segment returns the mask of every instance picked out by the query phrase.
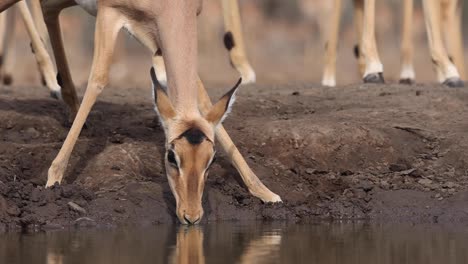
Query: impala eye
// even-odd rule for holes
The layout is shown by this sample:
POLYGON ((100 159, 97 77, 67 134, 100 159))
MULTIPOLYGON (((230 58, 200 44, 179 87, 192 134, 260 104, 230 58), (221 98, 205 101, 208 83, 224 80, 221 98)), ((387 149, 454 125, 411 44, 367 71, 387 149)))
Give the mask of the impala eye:
POLYGON ((178 167, 177 161, 175 157, 175 152, 174 154, 173 150, 168 150, 167 155, 167 159, 169 163, 173 166, 178 167))

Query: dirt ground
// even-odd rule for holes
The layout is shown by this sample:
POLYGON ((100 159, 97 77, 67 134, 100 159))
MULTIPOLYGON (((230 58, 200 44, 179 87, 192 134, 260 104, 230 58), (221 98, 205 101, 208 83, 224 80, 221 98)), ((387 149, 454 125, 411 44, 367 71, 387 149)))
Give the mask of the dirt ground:
MULTIPOLYGON (((466 118, 468 114, 468 89, 448 89, 439 85, 357 85, 328 88, 313 84, 293 84, 289 85, 242 86, 233 112, 225 122, 225 126, 261 180, 284 200, 282 204, 265 204, 250 195, 240 184, 238 175, 220 150, 207 182, 204 198, 205 216, 203 222, 226 220, 273 220, 306 221, 318 219, 367 219, 375 221, 448 222, 468 222, 468 142, 466 118)), ((163 166, 164 136, 152 108, 148 87, 117 88, 110 87, 103 93, 88 119, 88 128, 82 132, 66 173, 65 184, 44 190, 48 167, 58 151, 68 131, 64 104, 49 97, 45 87, 0 87, 0 230, 60 228, 64 226, 111 226, 125 224, 147 225, 157 223, 175 223, 175 201, 169 189, 163 166)), ((209 92, 216 99, 231 86, 210 84, 209 92)))

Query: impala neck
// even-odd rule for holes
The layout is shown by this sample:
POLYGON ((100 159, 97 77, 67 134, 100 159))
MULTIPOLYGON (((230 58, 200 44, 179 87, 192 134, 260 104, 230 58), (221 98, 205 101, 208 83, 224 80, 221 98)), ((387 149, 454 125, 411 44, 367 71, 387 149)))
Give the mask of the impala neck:
POLYGON ((196 1, 184 1, 184 4, 180 4, 179 8, 170 10, 158 19, 161 46, 163 52, 168 80, 168 95, 175 109, 179 115, 186 116, 199 116, 197 93, 197 55, 197 18, 195 5, 191 3, 196 1))

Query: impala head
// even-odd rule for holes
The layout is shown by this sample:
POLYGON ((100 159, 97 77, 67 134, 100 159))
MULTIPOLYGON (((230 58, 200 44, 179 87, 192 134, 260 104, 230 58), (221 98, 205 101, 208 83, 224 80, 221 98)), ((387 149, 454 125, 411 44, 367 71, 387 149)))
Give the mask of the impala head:
POLYGON ((165 132, 166 138, 166 144, 165 163, 166 173, 171 190, 176 200, 176 212, 179 219, 183 224, 195 224, 199 222, 203 216, 202 199, 205 182, 210 167, 214 160, 215 154, 214 142, 216 126, 220 124, 229 112, 232 105, 235 99, 235 93, 241 81, 218 101, 204 117, 197 110, 197 113, 181 113, 177 112, 171 103, 167 95, 157 80, 154 69, 151 72, 155 101, 155 108, 165 132))

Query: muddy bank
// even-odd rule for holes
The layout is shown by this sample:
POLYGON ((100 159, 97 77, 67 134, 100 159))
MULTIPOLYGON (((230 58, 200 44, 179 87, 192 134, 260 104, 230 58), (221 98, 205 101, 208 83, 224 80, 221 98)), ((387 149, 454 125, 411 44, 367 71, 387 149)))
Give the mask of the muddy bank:
MULTIPOLYGON (((276 220, 307 221, 313 219, 364 219, 391 221, 434 222, 468 222, 468 191, 467 138, 468 91, 464 89, 450 89, 437 85, 402 86, 398 85, 359 85, 331 88, 308 85, 248 86, 242 88, 232 114, 225 122, 226 128, 261 180, 284 200, 282 205, 263 204, 243 188, 236 172, 220 151, 207 182, 204 199, 205 221, 234 220, 276 220)), ((146 88, 108 89, 96 105, 72 155, 63 185, 45 190, 44 186, 48 167, 58 151, 68 131, 63 105, 47 97, 46 90, 35 87, 1 87, 0 93, 0 229, 39 228, 59 228, 63 226, 103 226, 125 224, 147 224, 176 222, 174 211, 175 201, 169 189, 163 168, 164 136, 158 123, 146 88)), ((219 96, 225 89, 215 84, 210 93, 219 96)))

